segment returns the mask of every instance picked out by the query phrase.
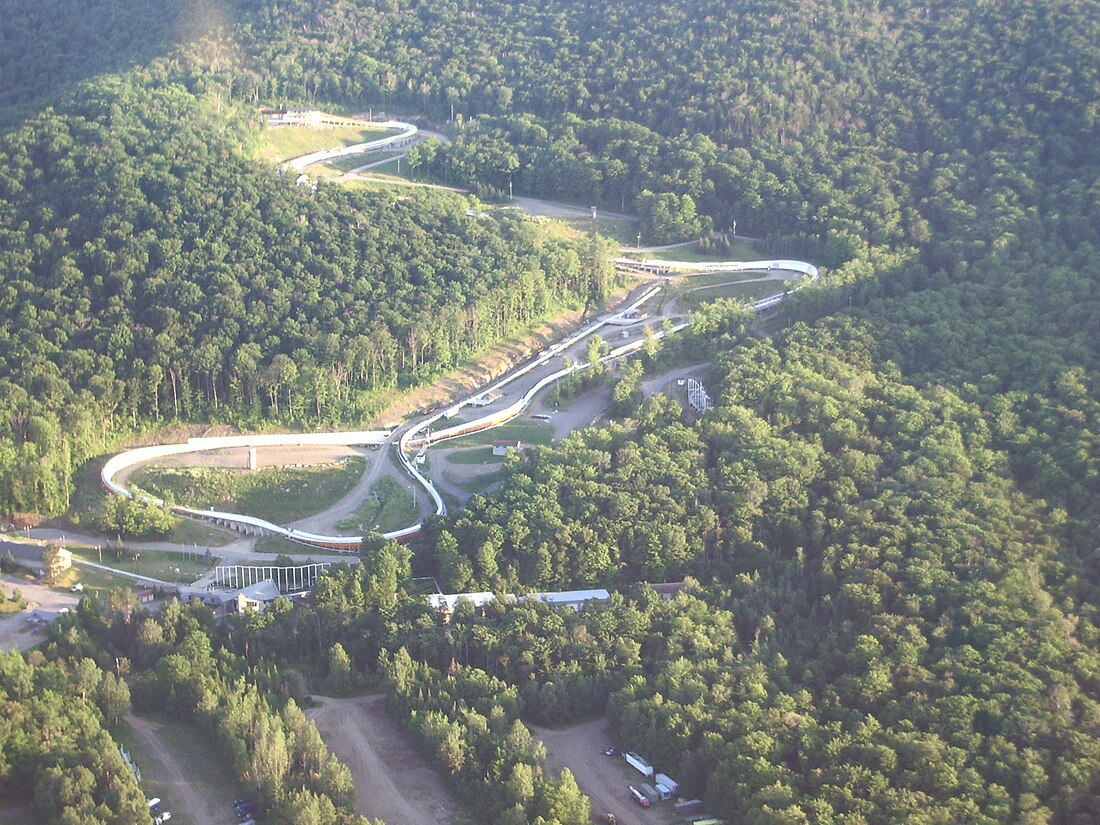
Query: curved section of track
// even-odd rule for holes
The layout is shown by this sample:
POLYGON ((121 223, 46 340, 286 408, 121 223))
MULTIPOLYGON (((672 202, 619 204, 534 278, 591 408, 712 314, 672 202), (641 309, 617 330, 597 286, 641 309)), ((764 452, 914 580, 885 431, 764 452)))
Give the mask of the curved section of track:
MULTIPOLYGON (((329 445, 345 446, 381 444, 391 440, 392 431, 242 436, 192 439, 185 443, 143 447, 116 455, 103 466, 100 479, 108 492, 164 505, 163 500, 132 492, 114 479, 122 470, 157 458, 234 447, 329 445)), ((503 425, 521 414, 541 390, 569 374, 589 368, 588 362, 565 366, 538 379, 516 402, 501 410, 433 433, 432 427, 446 415, 442 411, 406 428, 399 438, 398 456, 405 470, 430 495, 437 517, 446 514, 446 505, 433 483, 419 471, 416 458, 434 443, 503 425)), ((820 277, 816 265, 791 260, 705 263, 621 259, 617 262, 660 274, 675 272, 760 272, 787 271, 805 274, 808 279, 794 288, 744 305, 756 313, 778 305, 791 293, 820 277)), ((310 547, 347 552, 358 552, 364 536, 333 536, 296 530, 252 516, 172 505, 173 513, 209 521, 250 534, 279 536, 310 547)), ((451 414, 518 380, 650 300, 662 290, 662 284, 649 287, 626 306, 580 329, 539 353, 527 363, 492 384, 447 409, 451 414)), ((606 363, 635 353, 646 344, 644 338, 614 349, 600 360, 606 363)), ((383 534, 382 538, 401 541, 411 537, 423 530, 423 521, 403 529, 383 534)), ((686 328, 691 322, 685 322, 653 334, 658 339, 686 328)))
POLYGON ((386 148, 405 145, 413 139, 419 130, 417 126, 404 122, 391 120, 377 124, 380 128, 391 129, 399 129, 400 133, 375 140, 333 149, 318 151, 289 160, 287 164, 296 171, 300 171, 311 165, 341 157, 357 154, 361 154, 386 148))

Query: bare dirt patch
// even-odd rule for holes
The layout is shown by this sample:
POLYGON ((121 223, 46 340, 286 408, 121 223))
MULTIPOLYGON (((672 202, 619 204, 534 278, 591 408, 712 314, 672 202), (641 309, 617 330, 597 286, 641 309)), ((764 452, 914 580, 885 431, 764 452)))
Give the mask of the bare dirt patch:
POLYGON ((628 765, 621 756, 605 756, 603 752, 611 743, 607 720, 603 717, 558 729, 543 728, 530 725, 531 730, 546 744, 548 768, 555 773, 566 767, 572 772, 582 792, 590 798, 593 815, 599 816, 606 812, 613 813, 620 824, 665 825, 677 818, 671 801, 658 802, 648 809, 642 809, 629 795, 628 786, 645 781, 641 774, 628 765))
POLYGON ((164 801, 165 807, 173 813, 173 820, 187 821, 195 825, 222 825, 231 811, 231 800, 207 783, 197 781, 193 769, 184 763, 174 749, 167 746, 159 732, 161 724, 131 713, 126 718, 134 738, 144 757, 144 764, 138 763, 143 772, 143 780, 151 784, 164 801))
POLYGON ((441 777, 413 747, 408 738, 385 712, 383 695, 342 699, 315 696, 319 705, 306 713, 315 722, 326 744, 352 770, 357 796, 356 812, 369 818, 379 818, 390 825, 451 825, 456 805, 441 777))
POLYGON ((42 642, 44 623, 54 621, 63 609, 74 610, 81 595, 51 589, 45 586, 11 575, 0 575, 0 585, 9 597, 17 587, 29 603, 24 610, 0 616, 0 651, 26 650, 42 642), (31 624, 27 619, 36 616, 41 617, 42 624, 31 624))

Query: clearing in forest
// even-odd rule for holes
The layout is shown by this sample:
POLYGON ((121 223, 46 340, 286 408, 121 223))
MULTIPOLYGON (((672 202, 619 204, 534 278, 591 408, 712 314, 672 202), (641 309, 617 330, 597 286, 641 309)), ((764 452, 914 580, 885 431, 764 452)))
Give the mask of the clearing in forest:
POLYGON ((387 823, 416 823, 420 825, 450 825, 456 805, 441 777, 414 747, 406 735, 386 713, 384 695, 344 698, 315 697, 319 704, 306 713, 315 722, 327 747, 352 770, 357 796, 356 812, 369 818, 378 818, 387 823))

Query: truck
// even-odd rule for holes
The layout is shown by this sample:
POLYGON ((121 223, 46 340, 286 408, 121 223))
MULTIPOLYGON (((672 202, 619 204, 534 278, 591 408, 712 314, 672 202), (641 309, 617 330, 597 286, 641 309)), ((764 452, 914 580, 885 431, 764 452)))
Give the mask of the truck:
POLYGON ((632 797, 641 808, 649 808, 651 804, 646 795, 632 785, 629 786, 629 791, 632 797))
POLYGON ((678 794, 679 790, 679 784, 670 777, 662 773, 657 773, 654 778, 655 783, 666 788, 672 796, 678 794))
POLYGON ((647 777, 653 776, 654 770, 653 766, 647 762, 644 758, 637 754, 632 752, 624 752, 624 758, 626 762, 647 777))

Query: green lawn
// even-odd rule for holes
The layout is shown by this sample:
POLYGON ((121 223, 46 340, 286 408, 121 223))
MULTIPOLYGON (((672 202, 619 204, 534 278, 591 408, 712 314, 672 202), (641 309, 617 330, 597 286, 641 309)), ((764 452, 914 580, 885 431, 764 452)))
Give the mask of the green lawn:
MULTIPOLYGON (((54 589, 67 590, 79 581, 84 587, 84 593, 100 599, 106 599, 112 590, 119 588, 128 589, 133 588, 139 583, 130 578, 90 568, 75 565, 60 576, 55 583, 54 589)), ((105 564, 109 563, 105 555, 105 564)))
MULTIPOLYGON (((377 151, 346 156, 329 161, 326 165, 344 172, 353 170, 365 164, 383 160, 387 158, 393 159, 404 154, 404 150, 392 150, 390 151, 377 151)), ((389 164, 372 168, 381 169, 389 168, 389 164)))
MULTIPOLYGON (((213 747, 208 734, 189 724, 163 715, 149 713, 141 716, 159 725, 158 735, 165 748, 172 752, 191 784, 201 789, 201 794, 215 802, 215 807, 226 812, 226 821, 232 821, 232 801, 245 795, 244 788, 233 776, 232 768, 219 749, 213 747)), ((196 821, 174 796, 172 778, 160 773, 158 764, 143 742, 126 724, 113 735, 129 750, 142 774, 141 786, 149 798, 158 797, 162 799, 162 808, 172 813, 171 825, 193 825, 196 821)))
POLYGON ((293 556, 318 552, 315 548, 291 541, 280 536, 265 536, 257 540, 254 546, 256 551, 260 553, 281 554, 293 556))
POLYGON ((478 474, 473 476, 457 476, 453 474, 446 474, 447 479, 453 484, 466 492, 473 494, 481 494, 486 492, 489 488, 503 479, 505 473, 501 470, 494 472, 478 474))
POLYGON ((673 279, 670 283, 671 288, 684 291, 700 287, 739 281, 754 280, 763 277, 765 273, 755 272, 726 272, 704 273, 693 275, 688 275, 673 279))
POLYGON ((261 146, 258 152, 258 158, 278 163, 316 151, 351 145, 381 138, 391 134, 396 134, 396 130, 353 126, 336 126, 320 128, 313 128, 301 126, 284 126, 264 129, 261 146))
POLYGON ((695 305, 720 298, 729 298, 746 302, 752 301, 782 292, 784 288, 784 282, 778 281, 765 281, 718 286, 684 294, 681 300, 686 304, 695 305))
POLYGON ((459 465, 482 465, 503 464, 505 457, 493 455, 492 450, 485 447, 458 450, 443 454, 447 463, 459 465))
MULTIPOLYGON (((702 262, 725 261, 747 261, 760 259, 762 255, 750 241, 739 239, 733 243, 732 248, 728 253, 703 252, 700 248, 698 243, 688 246, 654 252, 645 252, 624 250, 624 257, 639 259, 663 259, 681 261, 697 261, 702 262)), ((634 239, 629 239, 630 243, 634 243, 634 239)))
POLYGON ((135 474, 131 484, 161 497, 192 507, 217 509, 241 513, 284 524, 319 512, 348 493, 363 475, 366 460, 356 456, 337 463, 311 467, 292 467, 266 468, 255 471, 204 467, 148 467, 135 474))
POLYGON ((460 448, 489 445, 495 440, 519 440, 525 445, 533 444, 546 445, 552 443, 554 431, 552 425, 544 422, 527 419, 523 420, 515 420, 501 426, 444 442, 448 448, 460 448))
POLYGON ((200 547, 221 547, 234 541, 240 535, 231 531, 220 528, 208 523, 188 518, 176 518, 172 528, 163 540, 167 542, 184 545, 190 544, 200 547))
MULTIPOLYGON (((76 547, 69 548, 75 558, 81 558, 120 570, 176 583, 189 584, 221 561, 213 555, 209 564, 205 559, 204 547, 193 553, 184 553, 146 549, 134 549, 127 547, 104 546, 100 552, 94 548, 76 547)), ((105 575, 91 568, 75 566, 77 579, 84 582, 86 589, 95 575, 105 575)), ((122 577, 123 581, 132 586, 134 581, 122 577)))
POLYGON ((408 527, 418 521, 418 513, 413 493, 393 478, 383 477, 372 486, 370 493, 353 515, 337 523, 337 528, 345 535, 364 535, 369 532, 374 531, 385 533, 408 527))

